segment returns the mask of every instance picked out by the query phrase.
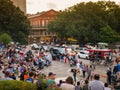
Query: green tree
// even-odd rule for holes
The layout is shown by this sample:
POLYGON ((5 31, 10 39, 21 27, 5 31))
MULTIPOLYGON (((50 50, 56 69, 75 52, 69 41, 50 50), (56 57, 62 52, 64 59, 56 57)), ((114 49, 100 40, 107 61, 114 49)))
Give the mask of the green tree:
POLYGON ((82 43, 92 41, 97 41, 96 37, 97 37, 98 32, 95 30, 101 27, 102 26, 104 26, 104 21, 98 16, 100 16, 102 11, 97 5, 91 2, 87 3, 83 3, 85 2, 78 4, 65 10, 58 15, 57 19, 53 22, 52 21, 52 26, 54 26, 54 28, 50 28, 51 31, 51 29, 62 35, 62 38, 67 37, 73 37, 78 40, 78 41, 82 43), (96 12, 95 8, 99 10, 96 11, 101 11, 101 12, 96 12), (93 35, 95 32, 96 34, 93 37, 93 35), (62 32, 64 33, 61 33, 62 32))
POLYGON ((100 35, 99 33, 100 39, 100 41, 105 42, 111 43, 117 41, 118 39, 118 33, 109 26, 107 24, 107 26, 100 29, 100 35))
POLYGON ((18 37, 15 38, 18 40, 16 41, 21 42, 21 44, 26 44, 27 43, 27 39, 24 33, 20 31, 18 33, 18 37))
MULTIPOLYGON (((86 2, 88 3, 83 2, 75 5, 66 9, 58 14, 57 18, 51 23, 49 25, 49 30, 51 31, 55 31, 59 36, 60 34, 62 38, 66 37, 73 37, 77 39, 80 43, 92 42, 96 42, 100 41, 100 37, 101 28, 106 27, 106 25, 110 26, 112 30, 112 31, 117 32, 115 33, 111 33, 119 36, 120 35, 116 34, 118 31, 119 33, 120 26, 119 28, 120 22, 119 23, 120 17, 120 9, 119 5, 116 5, 115 2, 107 1, 99 1, 97 2, 86 2)), ((106 32, 109 31, 109 29, 106 29, 106 32)), ((111 40, 110 42, 112 42, 111 40)))
POLYGON ((58 16, 57 17, 60 17, 55 20, 55 21, 51 21, 48 26, 49 27, 48 31, 56 32, 57 35, 58 35, 58 37, 60 37, 61 39, 67 37, 66 33, 67 33, 66 28, 65 28, 66 24, 65 24, 66 22, 64 20, 65 20, 65 16, 64 15, 66 15, 66 13, 63 12, 58 14, 58 16), (63 17, 64 16, 64 17, 63 17), (64 21, 64 22, 63 22, 64 21))
POLYGON ((6 33, 4 33, 0 35, 0 42, 1 42, 5 45, 6 45, 11 42, 12 38, 11 40, 11 36, 6 33))
POLYGON ((20 41, 23 41, 19 43, 25 42, 24 41, 28 36, 30 28, 30 24, 29 21, 25 15, 19 8, 14 6, 11 0, 0 0, 0 33, 6 32, 7 33, 11 35, 12 39, 16 42, 18 42, 18 38, 16 37, 19 37, 18 32, 22 32, 23 33, 25 37, 24 40, 22 37, 20 41))
POLYGON ((97 3, 106 13, 106 17, 104 21, 106 21, 106 24, 110 26, 111 28, 120 33, 120 26, 119 28, 120 24, 120 21, 119 23, 120 19, 120 5, 118 5, 114 2, 110 1, 101 1, 97 3))

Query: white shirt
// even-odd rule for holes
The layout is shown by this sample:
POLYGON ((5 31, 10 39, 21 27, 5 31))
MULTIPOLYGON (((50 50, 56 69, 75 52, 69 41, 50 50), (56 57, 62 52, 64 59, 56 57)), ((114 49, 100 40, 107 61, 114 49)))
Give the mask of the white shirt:
POLYGON ((78 67, 79 69, 80 63, 75 64, 77 65, 77 69, 78 67))
POLYGON ((94 80, 90 82, 89 85, 89 90, 105 90, 104 87, 104 83, 98 80, 94 80))
POLYGON ((63 90, 75 90, 75 86, 70 84, 64 83, 62 84, 61 84, 60 88, 63 90))
POLYGON ((104 90, 112 90, 108 87, 105 87, 104 90))

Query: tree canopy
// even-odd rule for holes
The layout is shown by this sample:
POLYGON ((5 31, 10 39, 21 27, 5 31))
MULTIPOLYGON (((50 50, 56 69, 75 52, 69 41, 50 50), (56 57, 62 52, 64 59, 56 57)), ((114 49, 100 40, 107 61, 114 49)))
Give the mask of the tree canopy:
POLYGON ((11 38, 7 33, 2 33, 4 34, 0 34, 0 42, 1 42, 5 45, 6 45, 10 43, 12 39, 11 38))
POLYGON ((13 41, 18 42, 23 44, 27 43, 23 41, 26 41, 26 39, 29 33, 30 28, 30 24, 29 21, 25 15, 24 12, 22 12, 19 8, 19 7, 14 6, 12 1, 10 0, 0 0, 0 33, 5 33, 3 32, 7 33, 12 37, 13 41), (24 36, 24 38, 18 38, 21 37, 24 36), (19 34, 20 31, 22 34, 19 34), (23 36, 20 36, 21 35, 23 36))
POLYGON ((110 35, 112 31, 113 36, 119 36, 120 30, 120 11, 120 6, 116 4, 114 3, 116 2, 106 1, 100 1, 96 2, 86 2, 88 3, 83 2, 68 8, 61 12, 60 11, 56 19, 50 23, 49 23, 48 27, 49 31, 56 32, 58 36, 62 37, 63 38, 73 37, 77 39, 80 43, 92 42, 96 42, 103 41, 103 38, 108 40, 104 40, 104 41, 111 42, 112 43, 116 37, 106 36, 109 38, 110 37, 112 40, 105 38, 104 36, 100 36, 103 35, 100 33, 109 33, 109 35, 110 35), (108 28, 108 29, 105 29, 105 27, 108 28), (110 33, 109 31, 110 29, 110 33), (108 27, 109 25, 109 28, 108 27))

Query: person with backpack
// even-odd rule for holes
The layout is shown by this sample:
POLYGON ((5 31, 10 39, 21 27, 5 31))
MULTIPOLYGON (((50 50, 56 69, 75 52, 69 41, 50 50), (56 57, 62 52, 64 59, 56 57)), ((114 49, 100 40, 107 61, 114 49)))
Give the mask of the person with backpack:
POLYGON ((30 71, 29 76, 26 80, 26 82, 29 82, 34 83, 34 75, 35 75, 32 71, 31 73, 30 71))

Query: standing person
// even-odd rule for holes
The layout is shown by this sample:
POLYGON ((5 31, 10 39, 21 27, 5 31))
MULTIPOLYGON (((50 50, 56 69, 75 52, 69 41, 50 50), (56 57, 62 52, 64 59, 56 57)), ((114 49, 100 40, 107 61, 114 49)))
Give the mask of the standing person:
POLYGON ((81 90, 88 90, 88 86, 89 82, 88 80, 85 80, 85 82, 83 86, 83 89, 81 90))
POLYGON ((88 73, 87 80, 88 78, 88 81, 91 76, 92 70, 93 72, 92 65, 90 65, 90 66, 87 70, 87 75, 88 73))
POLYGON ((113 69, 113 74, 116 74, 117 72, 117 66, 114 66, 113 69))
POLYGON ((111 90, 111 88, 109 88, 107 83, 104 83, 104 90, 111 90))
POLYGON ((79 67, 80 75, 81 77, 83 70, 83 64, 81 60, 79 67))
POLYGON ((47 84, 46 82, 47 88, 47 90, 54 90, 55 87, 57 87, 55 80, 56 73, 55 75, 53 72, 49 72, 48 77, 47 84))
POLYGON ((66 55, 63 56, 64 62, 64 63, 68 63, 66 55))
POLYGON ((78 63, 76 65, 78 70, 80 67, 80 62, 76 62, 78 63))
POLYGON ((94 76, 94 80, 89 83, 88 90, 105 90, 104 87, 104 83, 100 81, 100 77, 99 74, 95 74, 94 76))
POLYGON ((82 72, 83 74, 83 78, 85 78, 86 74, 85 76, 86 70, 86 65, 84 63, 82 72))
POLYGON ((107 74, 107 83, 111 85, 111 81, 112 71, 111 67, 109 67, 106 74, 107 74))
POLYGON ((73 65, 73 61, 71 59, 70 61, 70 67, 74 66, 73 65))
POLYGON ((115 61, 117 65, 116 64, 117 72, 120 72, 120 57, 117 57, 115 61))
POLYGON ((76 63, 79 62, 78 54, 75 50, 75 57, 76 63))
POLYGON ((95 60, 93 60, 91 65, 92 65, 95 70, 96 68, 96 64, 95 60))
POLYGON ((76 83, 76 79, 77 71, 76 69, 73 69, 73 75, 75 84, 76 83))

